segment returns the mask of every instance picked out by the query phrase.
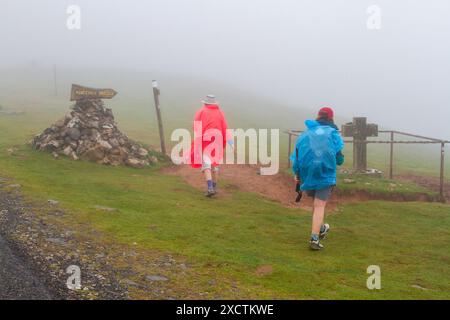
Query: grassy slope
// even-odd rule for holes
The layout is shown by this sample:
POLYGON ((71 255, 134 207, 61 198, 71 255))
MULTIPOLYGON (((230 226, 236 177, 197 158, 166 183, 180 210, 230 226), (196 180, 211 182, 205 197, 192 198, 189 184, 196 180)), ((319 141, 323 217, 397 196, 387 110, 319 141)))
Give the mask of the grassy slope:
MULTIPOLYGON (((22 145, 33 133, 37 133, 60 115, 64 114, 67 103, 50 99, 42 101, 40 92, 25 94, 1 91, 0 102, 5 107, 27 107, 27 115, 0 118, 0 175, 10 177, 22 185, 26 195, 35 201, 58 200, 70 212, 59 221, 80 228, 92 228, 103 231, 105 237, 111 241, 142 250, 158 250, 182 256, 199 268, 198 277, 206 283, 206 265, 214 265, 213 271, 222 286, 207 289, 213 297, 220 296, 223 288, 228 286, 228 279, 236 279, 246 297, 305 298, 450 298, 450 274, 449 259, 450 219, 448 206, 439 204, 374 202, 348 205, 343 206, 338 213, 328 217, 334 230, 326 244, 328 249, 319 254, 307 251, 306 242, 310 226, 310 215, 297 210, 287 209, 253 194, 232 192, 232 197, 210 201, 175 177, 163 175, 156 170, 135 170, 128 168, 114 168, 63 159, 55 160, 49 155, 32 151, 22 145), (381 266, 383 291, 369 291, 365 286, 367 266, 374 264, 381 266), (272 265, 273 273, 262 277, 255 274, 256 268, 262 265, 272 265), (95 211, 95 204, 118 208, 119 212, 113 214, 95 211), (5 150, 12 145, 18 145, 19 151, 12 157, 5 150), (419 285, 430 290, 414 289, 411 285, 419 285)), ((153 124, 146 128, 146 119, 152 115, 146 103, 135 100, 132 104, 134 113, 122 106, 115 108, 121 127, 133 137, 143 141, 155 141, 153 124)), ((177 285, 188 287, 192 279, 179 279, 177 285)), ((173 124, 185 122, 183 112, 177 119, 175 111, 173 124)))
POLYGON ((327 219, 334 228, 326 250, 319 254, 308 251, 306 244, 310 223, 310 215, 291 209, 287 209, 252 194, 236 192, 229 198, 209 200, 176 178, 163 175, 156 170, 135 170, 127 168, 101 167, 88 163, 54 160, 48 155, 24 149, 15 156, 6 156, 2 149, 0 174, 10 176, 23 185, 24 192, 33 200, 57 199, 71 214, 61 218, 61 223, 80 223, 80 227, 101 230, 114 241, 130 246, 135 242, 139 248, 166 251, 186 257, 192 263, 202 265, 208 263, 217 265, 216 272, 238 280, 240 286, 249 290, 249 296, 267 298, 450 298, 450 274, 448 249, 450 234, 449 206, 437 204, 375 202, 347 205, 327 219), (376 292, 365 289, 366 269, 371 264, 380 265, 382 272, 383 290, 376 292), (261 278, 255 274, 256 267, 269 264, 275 271, 270 275, 261 278), (94 205, 102 205, 120 209, 117 213, 95 212, 94 205), (430 290, 411 289, 411 285, 419 285, 430 290))

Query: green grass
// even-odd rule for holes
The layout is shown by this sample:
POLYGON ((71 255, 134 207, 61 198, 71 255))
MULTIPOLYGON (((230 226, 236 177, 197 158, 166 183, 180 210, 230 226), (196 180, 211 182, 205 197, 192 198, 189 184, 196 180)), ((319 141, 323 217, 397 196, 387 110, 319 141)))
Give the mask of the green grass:
MULTIPOLYGON (((387 178, 361 174, 343 173, 338 171, 337 180, 336 192, 341 195, 355 195, 363 193, 378 199, 393 200, 401 198, 401 197, 408 200, 415 200, 422 196, 431 201, 440 201, 439 192, 434 191, 412 182, 387 179, 387 178)), ((292 172, 290 168, 285 168, 283 171, 284 174, 292 175, 292 172)))
POLYGON ((163 175, 157 169, 141 170, 107 167, 84 162, 74 162, 67 159, 54 160, 51 156, 22 147, 13 157, 0 150, 0 174, 15 178, 27 196, 35 200, 57 199, 70 213, 65 219, 74 220, 101 231, 118 243, 131 246, 135 241, 142 249, 153 249, 184 256, 197 263, 216 263, 218 274, 225 273, 249 290, 249 296, 264 298, 327 298, 362 299, 450 298, 450 277, 449 256, 450 222, 449 207, 442 204, 373 202, 343 206, 338 213, 331 215, 328 220, 333 229, 324 252, 319 253, 309 252, 306 243, 310 225, 310 215, 298 210, 284 208, 277 204, 249 193, 233 192, 231 197, 213 200, 205 199, 202 194, 186 185, 177 177, 163 175), (370 291, 365 286, 368 265, 380 265, 382 272, 382 291, 370 291), (275 272, 264 277, 255 275, 256 267, 269 264, 275 272), (120 209, 117 213, 100 212, 93 209, 96 204, 120 209), (430 290, 414 289, 411 285, 419 285, 430 290), (156 227, 150 231, 149 226, 156 227))
MULTIPOLYGON (((13 92, 1 101, 5 108, 25 108, 27 112, 20 116, 0 117, 0 176, 7 177, 22 185, 22 191, 29 200, 43 203, 48 199, 58 200, 67 213, 58 222, 82 232, 88 229, 100 231, 103 236, 91 241, 105 240, 142 252, 161 252, 183 257, 198 270, 196 290, 208 290, 215 296, 221 296, 223 290, 225 298, 235 297, 227 290, 235 280, 240 293, 236 296, 255 298, 348 299, 450 299, 450 206, 436 203, 399 203, 375 201, 344 205, 327 218, 333 229, 322 253, 308 251, 307 243, 310 227, 310 214, 300 210, 288 209, 257 195, 229 189, 230 196, 212 200, 204 198, 200 192, 187 185, 179 177, 164 175, 158 167, 142 170, 120 167, 109 167, 83 162, 75 162, 63 158, 56 160, 50 155, 31 150, 24 143, 67 111, 67 103, 60 99, 39 100, 42 94, 37 93, 31 98, 23 98, 19 92, 13 92), (368 265, 380 265, 382 274, 382 290, 367 290, 366 285, 368 265), (272 266, 273 273, 263 276, 256 275, 255 270, 264 265, 272 266), (93 209, 97 205, 118 208, 117 212, 103 212, 93 209), (207 285, 212 272, 219 284, 215 290, 207 285), (15 145, 16 151, 10 156, 5 150, 15 145), (428 290, 412 288, 415 284, 428 290)), ((146 123, 146 116, 152 113, 152 106, 141 101, 133 114, 125 107, 115 109, 120 126, 133 138, 150 143, 157 138, 152 122, 146 123)), ((373 182, 373 188, 385 191, 391 182, 382 179, 373 182)), ((178 279, 180 287, 187 287, 194 280, 187 276, 178 279)), ((191 122, 180 119, 172 121, 171 126, 186 122, 188 127, 191 122)), ((358 180, 354 186, 364 186, 368 180, 358 180)), ((146 264, 141 264, 138 270, 146 270, 146 264)), ((406 188, 417 188, 406 184, 406 188)))
POLYGON ((339 173, 337 177, 338 181, 337 189, 343 193, 367 192, 369 194, 384 196, 393 195, 402 195, 406 197, 412 197, 416 195, 421 194, 428 196, 432 199, 439 199, 439 193, 411 182, 401 182, 380 177, 376 177, 360 174, 347 174, 339 173))

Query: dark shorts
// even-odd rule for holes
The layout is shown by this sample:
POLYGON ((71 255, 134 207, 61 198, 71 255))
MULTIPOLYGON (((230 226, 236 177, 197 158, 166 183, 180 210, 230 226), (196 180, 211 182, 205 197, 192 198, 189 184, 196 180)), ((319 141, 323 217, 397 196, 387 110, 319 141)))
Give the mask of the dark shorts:
POLYGON ((313 198, 316 199, 316 198, 320 200, 325 201, 329 200, 330 197, 333 189, 333 186, 329 186, 329 187, 323 189, 315 190, 307 190, 305 191, 308 196, 313 198))

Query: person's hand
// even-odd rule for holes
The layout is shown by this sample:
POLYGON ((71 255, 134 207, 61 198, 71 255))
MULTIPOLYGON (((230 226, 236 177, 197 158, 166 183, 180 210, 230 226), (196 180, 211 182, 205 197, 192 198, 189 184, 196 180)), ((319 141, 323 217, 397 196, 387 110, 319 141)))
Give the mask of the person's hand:
POLYGON ((300 183, 300 180, 298 176, 296 175, 295 174, 294 180, 296 184, 300 183))
POLYGON ((340 166, 344 163, 345 159, 345 158, 342 152, 340 151, 339 151, 336 156, 336 163, 339 167, 340 166))

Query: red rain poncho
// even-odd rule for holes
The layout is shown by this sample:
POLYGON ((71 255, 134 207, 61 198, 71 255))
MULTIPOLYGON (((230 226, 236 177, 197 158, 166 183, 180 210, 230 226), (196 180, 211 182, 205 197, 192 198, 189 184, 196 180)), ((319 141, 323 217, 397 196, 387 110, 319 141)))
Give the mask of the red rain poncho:
POLYGON ((200 168, 202 165, 202 154, 206 155, 211 159, 212 165, 217 165, 223 160, 223 155, 227 140, 227 123, 224 114, 218 105, 205 104, 196 114, 194 120, 194 139, 191 144, 191 166, 194 168, 200 168), (220 137, 222 141, 217 141, 215 140, 220 137))

